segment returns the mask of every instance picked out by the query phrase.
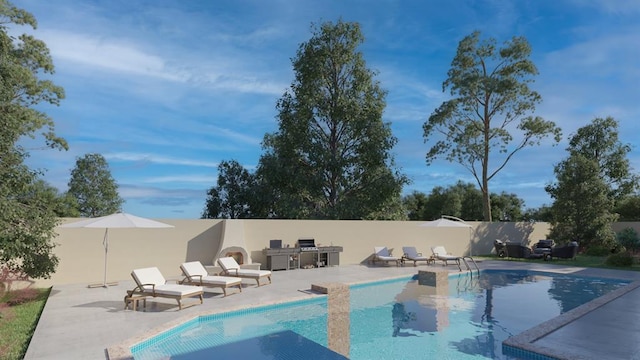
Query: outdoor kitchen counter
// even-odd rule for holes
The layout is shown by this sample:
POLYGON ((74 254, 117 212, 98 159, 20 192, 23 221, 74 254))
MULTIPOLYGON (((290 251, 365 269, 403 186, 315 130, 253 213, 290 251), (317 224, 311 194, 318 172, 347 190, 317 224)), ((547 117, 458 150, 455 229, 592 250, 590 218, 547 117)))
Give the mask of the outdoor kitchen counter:
POLYGON ((290 248, 277 248, 275 249, 267 248, 263 250, 263 254, 267 256, 267 268, 270 270, 284 270, 295 269, 309 265, 313 265, 314 267, 333 266, 339 265, 339 253, 343 251, 343 247, 339 246, 321 246, 314 250, 302 250, 298 247, 290 248))

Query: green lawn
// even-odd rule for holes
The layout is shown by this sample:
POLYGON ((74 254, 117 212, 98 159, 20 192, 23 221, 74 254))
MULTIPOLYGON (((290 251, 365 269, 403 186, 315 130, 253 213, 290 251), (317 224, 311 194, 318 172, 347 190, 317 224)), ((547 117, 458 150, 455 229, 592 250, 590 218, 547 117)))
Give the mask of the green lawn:
POLYGON ((8 298, 6 296, 0 300, 0 359, 13 360, 23 359, 34 331, 51 289, 39 289, 36 298, 19 305, 8 306, 6 302, 8 298))

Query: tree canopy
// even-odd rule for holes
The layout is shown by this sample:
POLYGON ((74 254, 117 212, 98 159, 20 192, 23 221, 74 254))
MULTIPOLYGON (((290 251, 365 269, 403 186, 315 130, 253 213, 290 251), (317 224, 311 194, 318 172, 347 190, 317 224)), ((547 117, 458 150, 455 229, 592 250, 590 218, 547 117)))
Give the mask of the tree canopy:
POLYGON ((117 183, 111 174, 107 161, 102 155, 93 153, 85 155, 76 159, 76 164, 74 168, 71 172, 71 176, 68 185, 69 187, 68 194, 76 200, 81 217, 94 217, 105 216, 120 211, 124 200, 119 196, 117 183))
POLYGON ((58 259, 53 252, 55 245, 52 240, 55 236, 54 228, 58 221, 52 205, 43 194, 42 185, 38 180, 43 171, 31 169, 24 164, 24 159, 30 154, 19 142, 23 137, 42 139, 49 148, 67 150, 67 142, 55 134, 53 120, 42 110, 46 104, 57 105, 64 97, 64 90, 45 77, 54 73, 54 66, 46 44, 32 35, 24 34, 14 37, 8 34, 9 29, 14 30, 24 25, 36 29, 37 23, 33 15, 4 0, 0 0, 0 266, 33 278, 48 278, 58 265, 58 259))
POLYGON ((389 125, 382 120, 386 93, 375 79, 376 73, 368 69, 362 54, 358 49, 364 38, 357 23, 339 21, 335 23, 326 22, 312 28, 313 34, 310 40, 301 44, 292 62, 295 78, 290 88, 277 103, 279 131, 265 135, 263 146, 265 153, 261 156, 257 174, 270 192, 274 216, 284 218, 351 219, 404 217, 400 200, 400 192, 407 179, 395 169, 391 150, 396 142, 389 125))
MULTIPOLYGON (((415 191, 403 198, 403 203, 407 211, 410 220, 434 220, 439 218, 443 215, 449 215, 468 220, 482 220, 482 193, 471 183, 459 182, 446 188, 440 186, 433 188, 429 195, 415 191)), ((491 193, 492 212, 500 214, 499 221, 519 221, 523 219, 522 210, 525 202, 514 194, 503 192, 499 194, 491 193)))
POLYGON ((588 247, 592 245, 610 247, 614 244, 615 236, 610 226, 618 217, 614 210, 618 202, 632 193, 638 187, 638 177, 634 174, 626 157, 630 149, 629 145, 623 144, 618 140, 618 123, 611 116, 605 119, 597 118, 590 124, 580 128, 569 140, 568 157, 555 167, 557 182, 547 186, 546 190, 555 201, 551 206, 552 218, 552 227, 551 236, 562 241, 578 240, 582 246, 588 247))
POLYGON ((541 96, 529 87, 538 71, 529 57, 532 51, 528 42, 524 37, 514 37, 498 49, 494 38, 482 41, 477 31, 461 40, 443 86, 443 91, 449 90, 452 98, 442 103, 430 116, 423 126, 425 142, 432 144, 426 156, 428 165, 443 155, 447 161, 460 163, 474 176, 483 196, 483 216, 485 221, 492 221, 489 183, 507 164, 516 153, 526 147, 539 145, 544 138, 551 136, 558 143, 562 131, 552 122, 533 115, 536 105, 541 102, 541 96))
POLYGON ((207 197, 203 213, 201 218, 222 218, 233 219, 252 218, 251 203, 253 202, 255 194, 255 177, 239 163, 235 160, 230 161, 222 161, 218 167, 218 173, 217 186, 210 188, 207 192, 207 197))

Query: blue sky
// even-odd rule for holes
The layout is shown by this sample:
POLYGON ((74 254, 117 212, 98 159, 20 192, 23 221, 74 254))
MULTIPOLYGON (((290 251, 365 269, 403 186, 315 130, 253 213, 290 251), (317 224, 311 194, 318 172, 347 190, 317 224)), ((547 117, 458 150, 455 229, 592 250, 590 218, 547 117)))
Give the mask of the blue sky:
POLYGON ((260 158, 263 134, 277 130, 275 104, 293 81, 291 62, 299 45, 311 37, 310 24, 341 19, 360 23, 366 42, 360 47, 369 68, 379 72, 377 79, 388 92, 384 121, 390 122, 398 143, 393 150, 397 165, 413 182, 403 190, 407 194, 414 190, 429 193, 434 186, 448 186, 458 181, 475 182, 462 166, 441 160, 428 167, 424 159, 430 145, 424 143, 422 125, 435 108, 449 97, 441 88, 460 40, 475 30, 502 43, 514 36, 526 36, 532 47, 532 57, 540 73, 532 87, 544 98, 535 113, 563 128, 563 142, 553 148, 551 142, 521 151, 489 185, 492 192, 508 191, 524 199, 528 208, 551 203, 543 187, 554 180, 553 166, 566 156, 567 137, 596 117, 613 116, 620 124, 621 141, 632 144, 631 165, 640 170, 640 150, 637 146, 640 118, 640 1, 631 0, 421 1, 312 1, 308 0, 266 1, 128 1, 17 0, 12 3, 34 14, 39 25, 34 34, 48 44, 57 70, 52 81, 65 88, 66 98, 59 107, 40 107, 55 120, 57 133, 69 141, 70 151, 33 150, 28 162, 31 167, 46 169, 44 179, 64 192, 76 158, 88 153, 101 153, 107 159, 124 201, 124 211, 151 218, 200 218, 208 189, 216 184, 219 161, 235 159, 252 171, 260 158))

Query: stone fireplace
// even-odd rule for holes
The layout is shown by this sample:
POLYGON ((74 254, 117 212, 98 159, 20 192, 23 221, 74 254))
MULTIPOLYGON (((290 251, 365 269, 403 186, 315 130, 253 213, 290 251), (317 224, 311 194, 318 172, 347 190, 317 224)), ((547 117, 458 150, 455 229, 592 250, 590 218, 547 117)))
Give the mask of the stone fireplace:
POLYGON ((249 259, 247 251, 243 248, 238 246, 232 246, 222 249, 219 254, 219 257, 233 257, 239 265, 247 264, 249 259))

